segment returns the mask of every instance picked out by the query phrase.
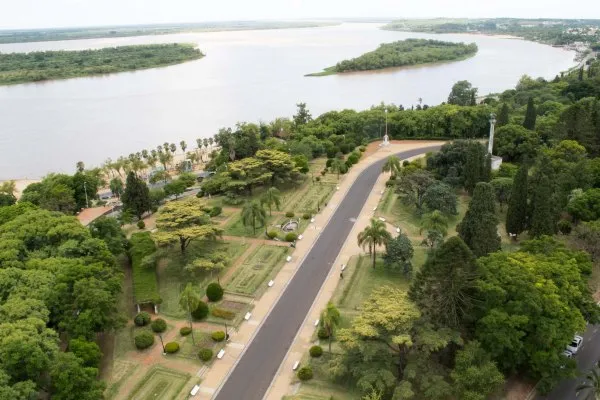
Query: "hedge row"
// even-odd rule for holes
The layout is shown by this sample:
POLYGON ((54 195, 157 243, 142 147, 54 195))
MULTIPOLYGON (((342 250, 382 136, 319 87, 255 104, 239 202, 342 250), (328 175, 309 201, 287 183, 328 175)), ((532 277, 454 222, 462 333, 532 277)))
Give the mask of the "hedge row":
POLYGON ((139 232, 132 235, 130 241, 131 246, 129 252, 132 264, 132 275, 134 290, 134 296, 137 303, 152 302, 159 302, 159 295, 155 267, 154 263, 148 265, 148 259, 152 259, 152 255, 156 252, 156 246, 149 232, 139 232), (142 262, 145 258, 146 262, 142 262))

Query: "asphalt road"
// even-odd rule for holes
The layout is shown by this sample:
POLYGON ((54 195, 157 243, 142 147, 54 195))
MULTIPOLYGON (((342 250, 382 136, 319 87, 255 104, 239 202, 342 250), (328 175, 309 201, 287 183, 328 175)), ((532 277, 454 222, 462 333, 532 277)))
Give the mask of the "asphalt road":
POLYGON ((600 358, 600 325, 589 325, 584 335, 584 345, 579 349, 575 359, 577 362, 578 368, 582 376, 564 381, 560 384, 547 396, 538 396, 538 399, 557 400, 575 400, 584 398, 584 391, 577 395, 575 389, 579 384, 583 382, 586 373, 600 358))
MULTIPOLYGON (((353 226, 350 219, 358 217, 381 172, 382 166, 385 160, 381 160, 366 168, 358 177, 343 200, 278 301, 241 357, 232 372, 213 398, 217 400, 262 400, 310 308, 353 226)), ((401 160, 431 151, 439 150, 440 146, 431 146, 426 148, 407 151, 396 154, 401 160)))

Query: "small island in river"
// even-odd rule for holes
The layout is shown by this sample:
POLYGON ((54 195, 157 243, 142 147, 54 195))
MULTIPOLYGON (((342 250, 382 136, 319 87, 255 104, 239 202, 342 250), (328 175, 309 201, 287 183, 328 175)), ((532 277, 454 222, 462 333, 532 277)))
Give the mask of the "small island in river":
POLYGON ((22 83, 90 76, 158 67, 176 64, 201 58, 205 55, 192 44, 179 43, 160 44, 125 46, 93 50, 71 51, 52 51, 21 53, 0 53, 0 85, 8 85, 22 83))
POLYGON ((408 39, 385 44, 381 44, 376 50, 364 54, 356 58, 339 62, 334 66, 326 68, 324 71, 306 75, 307 76, 325 76, 339 73, 361 71, 376 70, 394 67, 408 66, 425 64, 437 62, 462 60, 477 53, 479 47, 474 43, 470 44, 421 39, 408 39))

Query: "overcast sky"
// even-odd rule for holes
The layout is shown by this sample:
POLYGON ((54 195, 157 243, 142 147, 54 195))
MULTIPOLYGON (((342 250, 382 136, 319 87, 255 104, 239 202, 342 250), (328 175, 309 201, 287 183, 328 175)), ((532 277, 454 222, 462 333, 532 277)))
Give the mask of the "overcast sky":
POLYGON ((600 0, 475 0, 279 0, 0 0, 0 29, 83 26, 212 21, 222 20, 283 19, 308 18, 364 17, 416 18, 421 17, 499 17, 584 18, 600 18, 600 0))

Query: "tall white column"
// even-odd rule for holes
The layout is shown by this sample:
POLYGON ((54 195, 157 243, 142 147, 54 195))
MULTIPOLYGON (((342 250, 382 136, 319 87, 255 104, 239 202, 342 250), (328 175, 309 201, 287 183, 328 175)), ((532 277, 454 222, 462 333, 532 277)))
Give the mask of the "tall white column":
POLYGON ((495 126, 496 121, 495 114, 491 113, 493 114, 490 114, 490 121, 489 119, 490 125, 490 130, 488 146, 488 154, 492 156, 493 149, 495 126))

